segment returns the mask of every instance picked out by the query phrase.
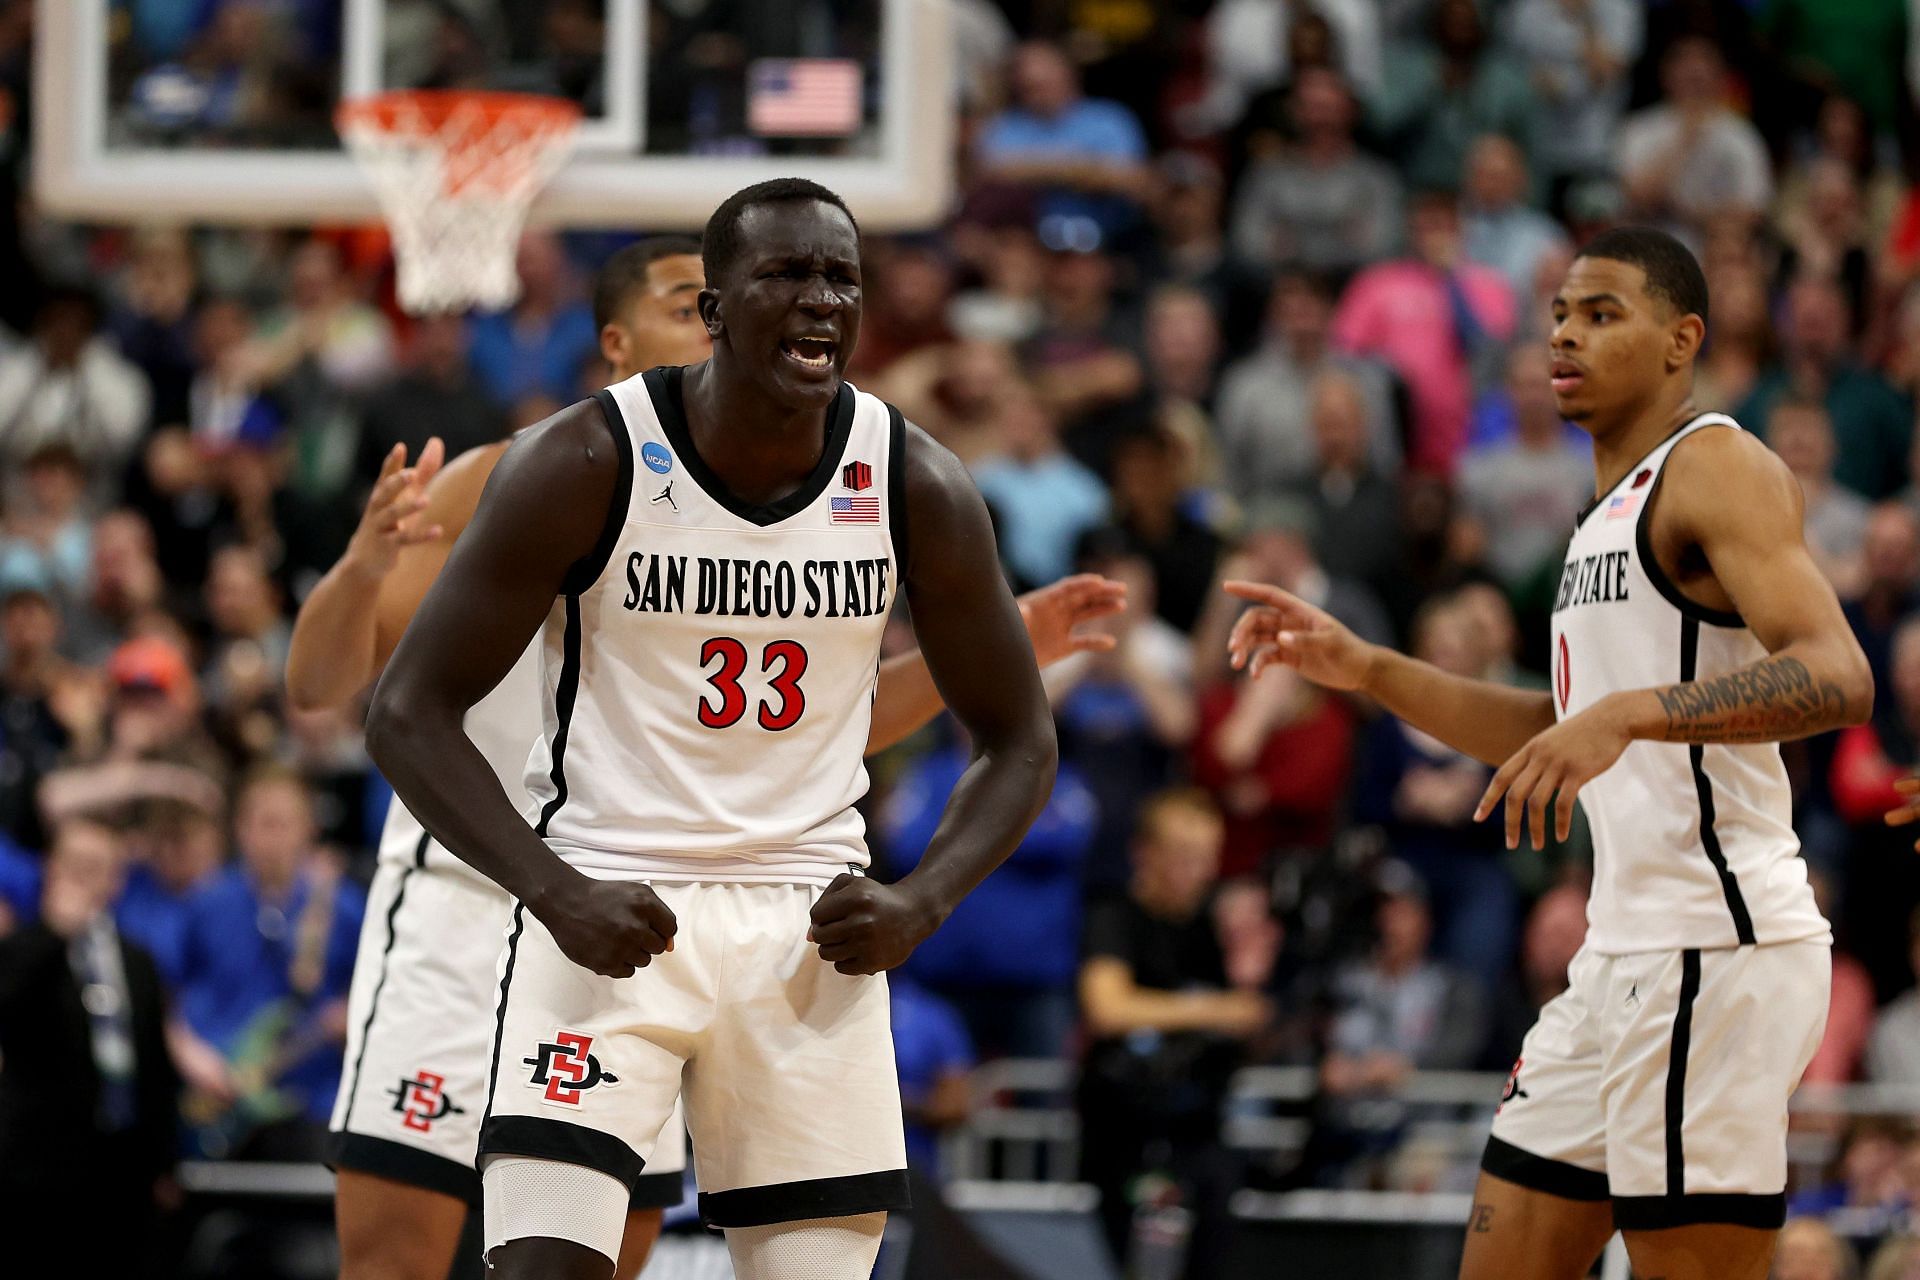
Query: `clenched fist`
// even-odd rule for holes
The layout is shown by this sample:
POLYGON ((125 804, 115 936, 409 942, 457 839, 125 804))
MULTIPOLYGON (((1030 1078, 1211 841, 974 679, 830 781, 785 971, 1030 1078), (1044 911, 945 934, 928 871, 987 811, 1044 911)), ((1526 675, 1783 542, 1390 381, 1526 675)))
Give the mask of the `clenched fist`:
POLYGON ((830 884, 812 908, 809 938, 818 945, 820 956, 843 974, 861 975, 878 973, 899 966, 939 925, 943 916, 904 884, 886 885, 859 875, 842 874, 830 884))
POLYGON ((631 881, 597 881, 580 875, 576 882, 547 901, 535 912, 564 954, 578 965, 608 977, 623 978, 648 965, 653 957, 671 950, 678 923, 673 914, 648 885, 631 881))

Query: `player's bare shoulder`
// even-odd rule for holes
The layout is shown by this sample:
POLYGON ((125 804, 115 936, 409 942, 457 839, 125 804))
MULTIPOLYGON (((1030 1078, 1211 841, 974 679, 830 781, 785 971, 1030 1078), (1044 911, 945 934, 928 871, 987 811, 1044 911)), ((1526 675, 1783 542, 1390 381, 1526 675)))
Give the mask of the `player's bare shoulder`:
MULTIPOLYGON (((992 538, 992 527, 984 502, 967 469, 960 459, 923 429, 909 421, 905 425, 901 461, 905 513, 913 533, 912 547, 960 551, 967 542, 978 537, 992 538)), ((915 566, 926 567, 946 557, 929 555, 903 556, 902 574, 910 578, 915 566)))
POLYGON ((1715 534, 1748 527, 1764 530, 1799 530, 1805 498, 1789 468, 1767 445, 1748 431, 1711 425, 1693 431, 1675 444, 1665 464, 1655 520, 1695 543, 1715 534))

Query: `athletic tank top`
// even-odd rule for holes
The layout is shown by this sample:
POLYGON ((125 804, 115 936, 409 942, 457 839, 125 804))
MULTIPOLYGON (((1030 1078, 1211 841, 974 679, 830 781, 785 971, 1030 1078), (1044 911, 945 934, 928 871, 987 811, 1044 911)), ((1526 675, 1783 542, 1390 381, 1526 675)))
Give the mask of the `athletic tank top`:
MULTIPOLYGON (((1582 788, 1581 801, 1593 835, 1595 864, 1587 944, 1598 952, 1611 954, 1791 941, 1829 932, 1816 906, 1791 822, 1791 790, 1777 744, 1693 744, 1634 741, 1611 768, 1582 788)), ((1688 422, 1626 473, 1577 523, 1554 602, 1551 631, 1553 691, 1556 718, 1570 718, 1611 693, 1721 676, 1762 659, 1767 652, 1737 614, 1707 608, 1684 597, 1653 557, 1649 513, 1666 460, 1677 443, 1702 428, 1740 428, 1724 414, 1704 414, 1688 422)))
MULTIPOLYGON (((513 806, 525 816, 531 811, 524 779, 529 755, 542 732, 540 712, 540 644, 537 639, 523 653, 499 684, 467 712, 464 722, 466 733, 493 769, 513 806)), ((379 848, 379 860, 435 870, 459 872, 489 885, 493 883, 430 837, 396 794, 390 802, 379 848)))
POLYGON ((869 787, 864 758, 883 630, 899 587, 903 421, 897 410, 845 383, 828 410, 825 448, 815 470, 795 493, 775 503, 746 504, 725 490, 694 449, 682 404, 683 369, 662 367, 597 393, 623 455, 623 479, 606 535, 557 600, 542 635, 544 733, 526 767, 537 831, 571 864, 600 878, 821 884, 870 860, 856 803, 869 787))

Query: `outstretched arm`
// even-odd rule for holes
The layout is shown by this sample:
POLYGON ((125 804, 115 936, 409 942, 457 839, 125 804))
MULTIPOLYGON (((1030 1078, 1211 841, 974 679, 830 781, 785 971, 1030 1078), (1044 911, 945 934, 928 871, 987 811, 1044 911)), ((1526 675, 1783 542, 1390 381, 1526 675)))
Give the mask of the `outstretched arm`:
MULTIPOLYGON (((1017 603, 1037 664, 1043 668, 1076 652, 1111 650, 1116 642, 1112 635, 1078 630, 1085 623, 1123 610, 1126 590, 1124 584, 1091 573, 1073 576, 1018 597, 1017 603)), ((895 745, 937 716, 944 706, 921 651, 916 649, 887 660, 880 668, 867 749, 869 756, 895 745)))
POLYGON ((1555 832, 1564 840, 1570 829, 1574 799, 1585 782, 1605 771, 1634 740, 1697 744, 1787 741, 1861 722, 1872 712, 1873 677, 1832 590, 1805 545, 1803 499, 1798 483, 1778 458, 1744 432, 1702 431, 1674 448, 1658 489, 1654 543, 1701 549, 1713 578, 1696 590, 1719 590, 1768 652, 1767 656, 1728 674, 1653 688, 1616 692, 1542 734, 1500 766, 1475 815, 1484 818, 1505 795, 1508 846, 1517 846, 1524 811, 1537 849, 1544 843, 1547 804, 1555 804, 1555 832))
POLYGON ((507 674, 542 625, 574 569, 598 543, 617 487, 619 461, 609 425, 596 402, 576 404, 518 438, 496 466, 473 520, 422 602, 376 689, 367 727, 368 750, 408 807, 444 846, 525 903, 574 962, 608 976, 625 977, 671 944, 673 917, 644 884, 594 882, 562 863, 517 812, 488 762, 464 732, 464 714, 507 674))
POLYGON ((986 507, 958 460, 915 427, 907 432, 906 486, 913 540, 904 574, 906 595, 930 673, 941 696, 969 734, 973 760, 957 784, 925 854, 913 872, 893 886, 850 875, 837 879, 814 905, 812 934, 823 958, 845 973, 872 973, 898 966, 950 913, 957 903, 1009 855, 1046 804, 1058 759, 1052 719, 1018 610, 1002 576, 986 507))
POLYGON ((1499 765, 1554 721, 1550 694, 1456 675, 1363 640, 1329 615, 1275 586, 1236 580, 1222 584, 1228 593, 1257 604, 1235 624, 1228 643, 1234 669, 1248 668, 1256 679, 1269 665, 1286 664, 1325 688, 1366 693, 1403 721, 1488 764, 1499 765))
POLYGON ((404 468, 404 446, 394 446, 347 551, 312 590, 296 617, 287 666, 288 695, 298 709, 315 710, 344 704, 376 680, 473 513, 486 480, 507 446, 505 442, 467 451, 441 469, 441 445, 431 440, 413 469, 404 468))

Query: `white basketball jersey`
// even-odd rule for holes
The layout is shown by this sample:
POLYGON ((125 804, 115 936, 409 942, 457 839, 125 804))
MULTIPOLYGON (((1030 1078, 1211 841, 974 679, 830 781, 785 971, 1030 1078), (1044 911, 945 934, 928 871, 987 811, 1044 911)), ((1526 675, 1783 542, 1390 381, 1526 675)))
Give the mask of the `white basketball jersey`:
MULTIPOLYGON (((1580 796, 1594 839, 1594 883, 1589 905, 1588 946, 1608 954, 1791 941, 1825 934, 1829 928, 1816 906, 1791 822, 1790 785, 1776 743, 1688 745, 1634 740, 1611 768, 1587 784, 1580 796)), ((1609 694, 1725 675, 1765 657, 1767 652, 1737 615, 1706 608, 1685 598, 1653 557, 1648 511, 1671 449, 1689 434, 1708 427, 1740 428, 1725 415, 1695 417, 1649 454, 1580 517, 1569 548, 1552 613, 1553 689, 1557 718, 1569 719, 1609 694)))
MULTIPOLYGON (((468 710, 463 723, 467 734, 499 778, 509 800, 524 815, 530 811, 524 778, 529 754, 541 735, 540 642, 536 637, 497 686, 468 710)), ((459 871, 477 879, 485 877, 429 837, 420 823, 396 795, 389 805, 379 849, 379 861, 405 863, 424 869, 459 871)))
POLYGON ((868 788, 864 758, 883 629, 899 587, 903 419, 890 406, 845 384, 828 411, 825 449, 813 474, 794 494, 774 504, 746 504, 727 492, 693 447, 682 403, 683 369, 665 367, 597 393, 624 454, 624 481, 603 543, 568 583, 544 627, 542 663, 545 732, 527 765, 537 831, 572 865, 606 879, 823 883, 870 860, 856 803, 868 788))

